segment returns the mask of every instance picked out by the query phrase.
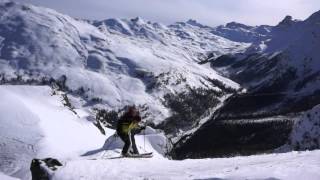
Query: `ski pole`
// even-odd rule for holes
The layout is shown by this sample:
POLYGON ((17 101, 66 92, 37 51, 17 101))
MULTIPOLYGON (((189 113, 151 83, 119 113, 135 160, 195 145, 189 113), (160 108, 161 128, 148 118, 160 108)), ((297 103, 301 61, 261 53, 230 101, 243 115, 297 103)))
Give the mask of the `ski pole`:
POLYGON ((144 140, 144 151, 146 151, 145 146, 145 129, 143 130, 144 140))

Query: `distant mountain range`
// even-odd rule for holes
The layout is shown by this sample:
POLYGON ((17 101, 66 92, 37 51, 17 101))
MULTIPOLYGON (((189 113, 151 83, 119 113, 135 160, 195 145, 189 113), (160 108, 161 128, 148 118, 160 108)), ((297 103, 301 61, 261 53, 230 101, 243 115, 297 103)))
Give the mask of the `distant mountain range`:
POLYGON ((174 145, 173 155, 180 158, 189 157, 204 157, 222 155, 225 149, 226 154, 248 154, 272 150, 286 143, 295 118, 320 103, 320 12, 316 12, 304 21, 295 20, 288 16, 276 26, 249 26, 235 22, 215 27, 203 25, 194 20, 166 25, 147 21, 139 17, 131 19, 108 19, 100 21, 79 20, 46 8, 6 1, 0 4, 0 84, 48 85, 56 87, 73 97, 70 102, 74 108, 83 109, 94 117, 94 111, 104 110, 108 113, 119 111, 128 105, 135 105, 139 107, 146 123, 153 127, 163 129, 174 145), (234 127, 234 132, 229 129, 230 123, 241 122, 239 126, 234 127), (237 148, 229 149, 231 143, 239 143, 237 148), (248 124, 254 124, 250 131, 246 129, 248 124), (264 124, 255 123, 260 121, 268 122, 264 124), (251 144, 259 144, 258 149, 251 144), (227 137, 220 141, 221 136, 227 137), (269 122, 273 124, 270 130, 269 122), (228 130, 219 132, 223 128, 228 130), (218 151, 207 150, 212 148, 218 151))

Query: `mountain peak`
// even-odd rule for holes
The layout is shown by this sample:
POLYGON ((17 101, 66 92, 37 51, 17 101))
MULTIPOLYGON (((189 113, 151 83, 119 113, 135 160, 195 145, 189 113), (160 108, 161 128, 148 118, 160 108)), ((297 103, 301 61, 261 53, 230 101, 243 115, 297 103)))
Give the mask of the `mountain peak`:
POLYGON ((289 15, 288 15, 276 26, 291 26, 295 23, 299 21, 300 20, 294 19, 293 18, 293 17, 289 15))
POLYGON ((131 19, 131 22, 133 22, 137 24, 141 24, 139 25, 144 24, 146 23, 144 19, 140 17, 138 17, 131 19))
POLYGON ((186 21, 186 25, 187 24, 198 27, 203 28, 208 26, 203 25, 195 20, 193 19, 188 19, 190 20, 186 21))
POLYGON ((239 28, 247 29, 251 29, 252 27, 247 25, 236 22, 229 22, 231 23, 227 23, 226 26, 228 28, 234 29, 239 28))
POLYGON ((288 15, 278 24, 280 25, 284 25, 289 24, 293 22, 293 20, 292 16, 288 15))

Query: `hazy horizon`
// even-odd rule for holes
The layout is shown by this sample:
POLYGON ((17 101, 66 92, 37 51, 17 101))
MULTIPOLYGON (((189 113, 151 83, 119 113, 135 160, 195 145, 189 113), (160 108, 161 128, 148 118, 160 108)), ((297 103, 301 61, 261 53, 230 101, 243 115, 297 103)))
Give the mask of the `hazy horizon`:
POLYGON ((153 0, 152 2, 147 0, 93 0, 89 1, 85 0, 17 0, 15 1, 38 5, 54 9, 62 13, 67 14, 73 17, 94 20, 99 20, 111 18, 127 18, 142 17, 143 19, 166 24, 170 24, 179 21, 186 21, 189 19, 193 19, 205 25, 214 26, 228 23, 233 21, 249 25, 260 25, 264 24, 269 25, 275 25, 281 21, 286 15, 290 15, 295 19, 305 19, 320 9, 320 0, 286 0, 280 1, 272 0, 268 1, 254 0, 240 0, 235 3, 231 0, 220 1, 214 0, 153 0))

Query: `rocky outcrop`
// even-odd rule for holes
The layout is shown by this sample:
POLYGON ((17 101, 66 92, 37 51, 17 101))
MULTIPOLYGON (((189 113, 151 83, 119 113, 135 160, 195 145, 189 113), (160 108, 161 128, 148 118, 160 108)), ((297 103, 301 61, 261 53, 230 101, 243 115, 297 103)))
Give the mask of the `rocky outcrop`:
POLYGON ((50 180, 53 173, 55 171, 61 166, 63 166, 61 162, 60 162, 56 159, 50 158, 46 158, 44 159, 34 159, 32 160, 30 168, 32 176, 32 180, 50 180))

